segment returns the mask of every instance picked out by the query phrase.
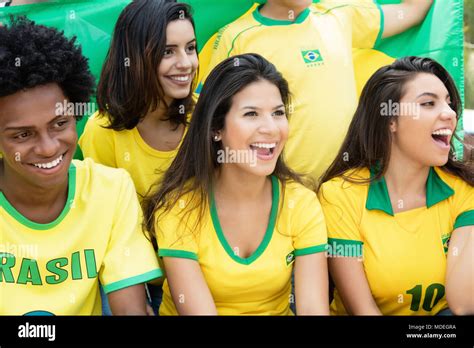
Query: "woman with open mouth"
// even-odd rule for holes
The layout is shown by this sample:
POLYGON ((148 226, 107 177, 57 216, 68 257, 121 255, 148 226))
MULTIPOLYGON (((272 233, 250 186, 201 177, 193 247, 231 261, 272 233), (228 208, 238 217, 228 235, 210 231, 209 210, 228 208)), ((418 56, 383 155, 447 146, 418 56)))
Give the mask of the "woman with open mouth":
POLYGON ((145 218, 148 228, 157 238, 160 256, 163 260, 167 275, 163 288, 164 293, 159 315, 291 315, 291 276, 293 268, 295 273, 296 307, 297 314, 329 314, 327 267, 325 254, 327 239, 325 224, 320 205, 315 194, 301 184, 301 179, 285 165, 282 153, 288 134, 287 110, 289 95, 287 83, 273 65, 259 55, 247 54, 233 57, 222 62, 211 72, 204 85, 192 117, 190 126, 176 157, 157 189, 145 200, 145 218), (253 156, 242 156, 240 160, 225 161, 217 155, 222 150, 237 154, 249 151, 253 156), (248 159, 254 156, 256 160, 252 163, 248 159))
POLYGON ((72 161, 77 142, 76 123, 80 116, 66 114, 60 106, 65 103, 87 103, 94 91, 94 81, 85 58, 77 46, 55 29, 35 24, 24 18, 16 18, 7 26, 0 26, 0 151, 0 262, 1 288, 0 315, 98 315, 102 314, 99 279, 107 294, 113 314, 147 314, 144 283, 162 276, 151 244, 142 233, 140 207, 131 178, 125 170, 107 168, 88 159, 84 161, 72 161))
MULTIPOLYGON (((458 91, 449 73, 438 63, 428 58, 406 57, 379 69, 369 80, 365 86, 347 135, 337 157, 322 178, 319 195, 327 223, 330 251, 329 266, 336 288, 331 309, 331 314, 374 315, 436 315, 449 308, 445 293, 453 292, 464 298, 470 296, 472 309, 472 282, 470 295, 460 293, 469 287, 454 279, 452 283, 445 282, 447 270, 459 267, 466 270, 466 254, 459 265, 451 265, 456 257, 447 258, 448 244, 451 237, 472 235, 474 222, 474 181, 472 169, 456 160, 453 141, 462 107, 458 91), (387 105, 394 105, 387 113, 387 105)), ((472 280, 472 253, 470 274, 464 274, 464 282, 472 280)))
MULTIPOLYGON (((89 119, 79 143, 85 157, 91 157, 97 162, 111 167, 124 168, 129 172, 134 182, 140 202, 152 185, 160 179, 176 155, 187 127, 194 103, 193 98, 194 83, 198 65, 195 31, 190 7, 186 4, 161 0, 138 0, 130 3, 121 13, 116 24, 109 52, 104 63, 97 91, 98 112, 89 119)), ((152 305, 156 312, 161 300, 161 282, 149 286, 152 305)))

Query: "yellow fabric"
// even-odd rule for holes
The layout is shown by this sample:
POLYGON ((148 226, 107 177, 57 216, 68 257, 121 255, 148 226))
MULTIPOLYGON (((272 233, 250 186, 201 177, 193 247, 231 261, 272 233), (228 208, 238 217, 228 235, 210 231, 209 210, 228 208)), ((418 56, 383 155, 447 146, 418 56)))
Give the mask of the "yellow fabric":
POLYGON ((99 287, 99 279, 107 293, 154 279, 162 275, 151 243, 144 236, 141 229, 142 215, 132 181, 125 171, 104 167, 88 159, 84 161, 73 161, 69 171, 69 192, 68 201, 63 212, 57 220, 49 224, 39 224, 29 221, 11 206, 0 191, 0 294, 0 314, 21 315, 32 312, 43 311, 58 315, 102 315, 99 287), (13 262, 13 267, 8 267, 13 262))
MULTIPOLYGON (((369 185, 344 182, 341 177, 335 178, 323 184, 319 197, 325 215, 329 240, 329 250, 333 257, 356 256, 362 252, 364 270, 374 299, 378 307, 384 315, 435 315, 447 306, 444 287, 445 281, 447 244, 456 222, 460 222, 460 216, 464 213, 464 225, 474 225, 474 188, 459 178, 448 174, 438 168, 434 169, 441 180, 432 185, 427 184, 427 203, 429 196, 441 195, 436 188, 441 181, 452 189, 453 193, 430 207, 423 207, 390 215, 386 212, 378 209, 368 209, 369 185)), ((336 289, 335 299, 331 305, 331 314, 347 314, 336 289)), ((367 178, 371 175, 366 168, 353 173, 352 177, 367 178)), ((385 204, 389 204, 388 192, 385 204)))
POLYGON ((160 180, 173 161, 178 151, 179 147, 171 151, 159 151, 151 147, 144 141, 136 127, 130 130, 115 131, 115 130, 104 128, 108 123, 107 117, 101 117, 97 111, 88 121, 79 142, 84 158, 90 157, 97 162, 110 167, 127 169, 135 185, 139 199, 141 200, 152 186, 160 180))
MULTIPOLYGON (((156 226, 158 238, 159 252, 160 257, 179 257, 197 260, 200 266, 220 315, 292 315, 290 308, 291 274, 295 257, 325 251, 327 240, 326 228, 320 205, 315 194, 301 185, 289 182, 285 189, 284 197, 273 203, 273 207, 278 207, 275 229, 269 228, 262 242, 253 255, 246 259, 237 256, 238 250, 232 249, 223 236, 212 217, 210 210, 206 210, 198 229, 196 229, 196 211, 192 211, 189 215, 183 214, 187 207, 194 204, 189 194, 159 220, 156 226)), ((165 279, 163 287, 163 300, 160 310, 160 315, 176 315, 177 311, 173 302, 167 280, 165 279)), ((273 195, 274 199, 281 188, 275 177, 273 195)), ((273 220, 270 218, 269 227, 273 220)))
POLYGON ((272 62, 288 81, 293 98, 289 117, 290 127, 290 135, 285 150, 285 156, 290 167, 303 174, 307 174, 316 181, 336 156, 356 107, 357 97, 352 52, 353 48, 373 48, 380 31, 382 15, 375 2, 366 0, 354 2, 337 0, 321 2, 310 7, 309 15, 302 13, 293 24, 262 24, 258 12, 258 4, 254 4, 252 10, 219 31, 214 45, 211 59, 205 77, 220 62, 229 57, 245 53, 258 53, 272 62))

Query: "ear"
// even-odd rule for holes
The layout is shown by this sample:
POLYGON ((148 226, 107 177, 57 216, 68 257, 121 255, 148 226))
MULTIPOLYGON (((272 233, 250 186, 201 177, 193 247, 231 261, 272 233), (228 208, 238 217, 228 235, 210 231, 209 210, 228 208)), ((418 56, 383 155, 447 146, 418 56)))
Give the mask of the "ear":
POLYGON ((395 119, 392 119, 390 122, 390 132, 395 133, 397 130, 397 123, 395 119))
POLYGON ((218 132, 214 132, 213 139, 213 141, 217 142, 221 140, 222 138, 220 132, 221 131, 216 131, 218 132))

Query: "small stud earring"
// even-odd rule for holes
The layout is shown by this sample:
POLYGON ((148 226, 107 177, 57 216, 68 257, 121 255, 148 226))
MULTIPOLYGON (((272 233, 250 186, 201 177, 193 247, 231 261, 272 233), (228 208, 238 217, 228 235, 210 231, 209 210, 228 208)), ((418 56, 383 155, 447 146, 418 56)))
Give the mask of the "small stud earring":
POLYGON ((219 136, 218 135, 214 135, 214 141, 217 141, 215 142, 219 141, 219 136))

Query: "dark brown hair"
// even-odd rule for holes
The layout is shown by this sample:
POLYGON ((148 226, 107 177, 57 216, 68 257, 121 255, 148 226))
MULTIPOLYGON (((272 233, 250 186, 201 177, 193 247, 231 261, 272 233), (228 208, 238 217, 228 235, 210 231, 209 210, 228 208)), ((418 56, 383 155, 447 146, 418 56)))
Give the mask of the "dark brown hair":
MULTIPOLYGON (((158 68, 163 57, 166 46, 166 29, 169 22, 176 20, 189 20, 194 28, 194 22, 191 16, 191 8, 186 4, 168 0, 134 0, 121 12, 115 27, 112 41, 101 74, 97 94, 97 101, 100 114, 108 116, 110 123, 109 128, 116 130, 133 129, 149 112, 157 109, 164 102, 164 93, 158 79, 158 68)), ((167 119, 177 127, 181 124, 186 125, 186 113, 182 110, 192 110, 193 104, 192 96, 197 76, 197 72, 189 94, 185 99, 175 100, 167 107, 167 119)))
MULTIPOLYGON (((184 194, 194 192, 191 200, 194 204, 185 213, 197 208, 201 209, 197 225, 203 216, 208 203, 208 193, 213 189, 215 173, 221 168, 217 158, 221 143, 213 141, 213 135, 218 131, 224 128, 226 116, 232 104, 233 97, 250 84, 262 80, 267 81, 275 85, 279 91, 286 109, 289 102, 289 91, 287 82, 271 63, 261 56, 256 54, 245 54, 231 57, 225 60, 215 67, 206 80, 193 113, 189 129, 175 158, 165 175, 157 190, 146 198, 143 203, 145 219, 145 229, 155 234, 155 213, 161 210, 159 217, 171 209, 184 194)), ((283 183, 290 180, 301 183, 301 179, 285 165, 283 155, 279 155, 273 174, 283 183)))
MULTIPOLYGON (((399 103, 404 93, 405 84, 414 78, 420 73, 428 73, 437 76, 445 85, 451 98, 452 108, 455 112, 458 121, 462 110, 462 104, 457 88, 450 74, 438 63, 431 59, 410 56, 399 59, 390 65, 378 69, 367 82, 362 91, 359 103, 349 128, 348 132, 336 158, 320 179, 319 190, 322 184, 336 177, 341 176, 347 181, 355 183, 368 183, 380 179, 385 173, 389 162, 392 136, 390 130, 390 124, 396 116, 381 116, 381 106, 388 102, 399 103), (379 169, 372 179, 362 180, 350 176, 354 169, 371 168, 375 166, 379 169)), ((473 171, 465 164, 456 160, 453 138, 461 140, 454 131, 447 163, 441 169, 462 179, 471 185, 474 185, 473 171)))

